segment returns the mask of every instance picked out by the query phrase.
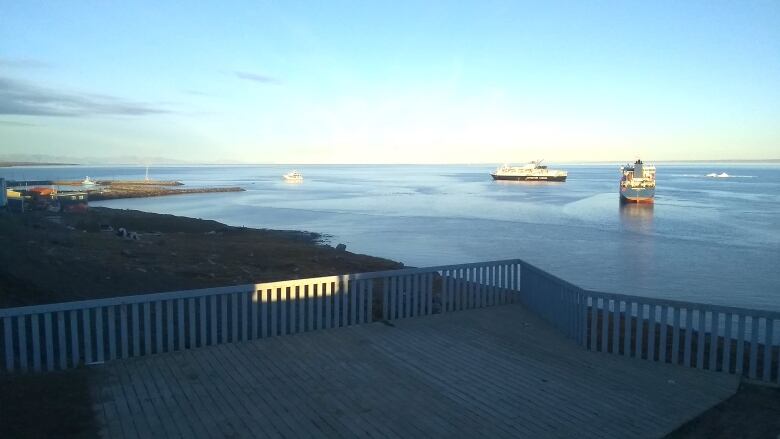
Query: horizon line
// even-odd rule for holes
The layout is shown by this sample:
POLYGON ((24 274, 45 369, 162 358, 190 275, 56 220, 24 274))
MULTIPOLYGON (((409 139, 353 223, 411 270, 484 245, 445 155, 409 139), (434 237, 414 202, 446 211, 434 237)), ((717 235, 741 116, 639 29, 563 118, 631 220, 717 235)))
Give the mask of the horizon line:
MULTIPOLYGON (((290 165, 307 166, 329 165, 334 166, 352 166, 369 165, 392 166, 404 165, 413 166, 438 165, 494 165, 499 162, 490 161, 482 162, 398 162, 386 163, 370 162, 350 163, 328 162, 248 162, 184 162, 176 160, 153 163, 125 162, 111 162, 83 163, 47 161, 38 162, 19 160, 0 160, 0 167, 26 167, 45 166, 50 167, 61 166, 187 166, 286 166, 290 165)), ((699 159, 685 160, 681 159, 663 160, 649 160, 654 163, 780 163, 780 157, 770 159, 699 159)), ((549 163, 574 164, 625 163, 625 160, 562 160, 547 162, 549 163)), ((523 162, 502 162, 506 163, 525 163, 523 162)))

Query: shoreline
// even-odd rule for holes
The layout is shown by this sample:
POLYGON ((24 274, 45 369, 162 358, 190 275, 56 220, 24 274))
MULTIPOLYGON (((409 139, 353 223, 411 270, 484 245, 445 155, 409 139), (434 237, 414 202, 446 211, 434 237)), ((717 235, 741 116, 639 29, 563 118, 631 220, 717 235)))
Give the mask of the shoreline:
POLYGON ((321 242, 322 235, 310 232, 233 227, 214 221, 185 217, 103 207, 91 207, 87 212, 75 214, 35 211, 18 214, 8 212, 0 213, 0 308, 118 296, 265 282, 367 271, 376 271, 401 268, 403 263, 337 249, 321 242), (138 236, 136 240, 116 236, 120 227, 138 236))
POLYGON ((64 166, 80 166, 80 164, 74 163, 45 162, 36 162, 14 161, 0 161, 0 168, 23 167, 34 167, 39 166, 43 167, 64 166))

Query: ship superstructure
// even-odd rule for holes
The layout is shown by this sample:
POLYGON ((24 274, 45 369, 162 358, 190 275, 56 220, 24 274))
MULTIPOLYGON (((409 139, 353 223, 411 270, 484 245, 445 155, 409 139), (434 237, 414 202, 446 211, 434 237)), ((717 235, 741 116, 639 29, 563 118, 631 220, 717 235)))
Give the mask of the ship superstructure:
POLYGON ((621 201, 633 203, 652 203, 654 199, 656 184, 656 170, 655 166, 643 163, 639 158, 632 164, 624 165, 621 169, 622 174, 619 187, 621 201))
POLYGON ((301 173, 296 170, 293 170, 283 175, 283 177, 286 181, 295 182, 299 182, 303 181, 303 177, 301 173))

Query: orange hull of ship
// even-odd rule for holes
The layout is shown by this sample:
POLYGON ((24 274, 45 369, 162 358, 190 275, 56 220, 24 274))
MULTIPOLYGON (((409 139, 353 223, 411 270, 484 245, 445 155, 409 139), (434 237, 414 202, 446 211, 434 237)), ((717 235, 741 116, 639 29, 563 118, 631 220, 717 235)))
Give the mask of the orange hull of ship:
POLYGON ((647 198, 629 199, 622 196, 620 196, 620 200, 622 203, 631 204, 650 204, 654 203, 654 198, 647 198))

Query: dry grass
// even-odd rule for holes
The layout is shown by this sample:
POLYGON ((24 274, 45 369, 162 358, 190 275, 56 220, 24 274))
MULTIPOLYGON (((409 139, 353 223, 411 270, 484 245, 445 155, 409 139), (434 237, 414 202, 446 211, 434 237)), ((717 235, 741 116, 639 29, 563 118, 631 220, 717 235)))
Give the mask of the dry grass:
POLYGON ((96 433, 89 390, 89 380, 97 377, 96 372, 81 368, 63 372, 57 372, 41 375, 0 376, 0 425, 2 429, 0 436, 7 438, 58 438, 95 437, 96 433))
POLYGON ((304 232, 265 230, 230 227, 218 222, 124 210, 94 208, 85 214, 53 214, 42 212, 20 214, 0 214, 0 307, 5 307, 123 295, 241 284, 399 268, 401 264, 383 259, 341 251, 319 243, 319 235, 304 232), (100 232, 100 224, 109 224, 115 229, 122 227, 140 234, 140 240, 121 239, 113 233, 100 232))

